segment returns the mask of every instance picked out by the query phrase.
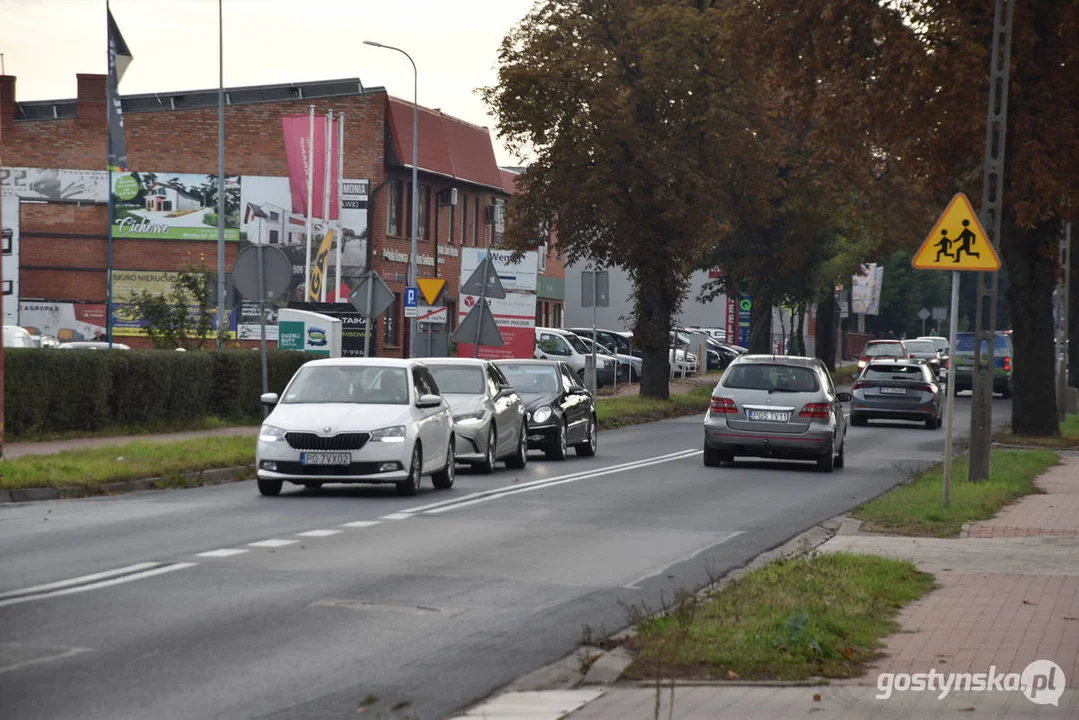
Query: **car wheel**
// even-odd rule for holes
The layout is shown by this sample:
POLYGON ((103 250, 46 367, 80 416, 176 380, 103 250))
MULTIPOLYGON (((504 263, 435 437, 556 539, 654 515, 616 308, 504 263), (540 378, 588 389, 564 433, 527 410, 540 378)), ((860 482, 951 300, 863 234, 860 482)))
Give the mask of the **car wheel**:
POLYGON ((818 470, 831 473, 835 464, 835 455, 832 447, 829 447, 826 453, 818 458, 817 465, 818 470))
POLYGON ((514 469, 524 469, 527 464, 527 441, 527 431, 523 421, 522 423, 519 440, 515 454, 505 460, 507 467, 514 469))
POLYGON ((1011 398, 1011 389, 1010 385, 1003 387, 1001 394, 1002 398, 1007 399, 1011 398))
POLYGON ((399 495, 408 496, 412 496, 416 494, 420 487, 422 472, 422 453, 418 442, 413 451, 408 478, 395 484, 396 490, 399 495))
POLYGON ((564 421, 559 427, 559 435, 547 449, 545 453, 548 458, 561 461, 566 459, 568 452, 567 438, 568 430, 564 421))
POLYGON ((277 496, 281 492, 283 485, 283 481, 279 480, 270 480, 258 479, 257 483, 260 494, 266 496, 277 496))
POLYGON ((496 463, 496 427, 492 424, 488 434, 486 453, 485 459, 481 462, 473 463, 473 468, 477 471, 484 474, 490 474, 494 472, 496 463))
POLYGON ((852 426, 859 426, 859 427, 867 425, 867 418, 863 416, 855 414, 850 415, 850 422, 852 426))
POLYGON ((443 470, 437 472, 432 475, 433 486, 437 489, 448 489, 452 488, 455 478, 455 467, 456 463, 455 454, 455 440, 451 434, 447 449, 446 464, 443 470))
POLYGON ((937 416, 937 426, 938 428, 943 427, 945 420, 943 415, 942 414, 937 416))
POLYGON ((939 427, 938 418, 934 416, 930 418, 925 421, 925 425, 926 429, 931 430, 935 430, 939 427))
POLYGON ((841 444, 838 455, 835 456, 833 464, 835 468, 843 468, 845 465, 845 439, 841 444))
POLYGON ((717 450, 708 446, 706 442, 703 451, 703 462, 706 467, 720 467, 723 459, 722 454, 717 450))
POLYGON ((314 490, 322 488, 323 483, 318 481, 304 481, 303 484, 305 488, 314 490))
POLYGON ((575 449, 578 456, 589 457, 593 457, 596 453, 598 442, 598 429, 596 419, 594 415, 589 421, 589 425, 586 442, 575 445, 575 449))

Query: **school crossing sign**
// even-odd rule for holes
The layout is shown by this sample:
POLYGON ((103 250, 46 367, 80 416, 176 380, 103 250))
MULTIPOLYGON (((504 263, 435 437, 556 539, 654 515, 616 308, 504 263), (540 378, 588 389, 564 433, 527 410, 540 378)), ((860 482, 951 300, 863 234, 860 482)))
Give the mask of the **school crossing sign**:
POLYGON ((913 267, 917 269, 963 271, 996 271, 1000 269, 1001 262, 986 233, 965 194, 959 193, 953 198, 912 260, 913 267))

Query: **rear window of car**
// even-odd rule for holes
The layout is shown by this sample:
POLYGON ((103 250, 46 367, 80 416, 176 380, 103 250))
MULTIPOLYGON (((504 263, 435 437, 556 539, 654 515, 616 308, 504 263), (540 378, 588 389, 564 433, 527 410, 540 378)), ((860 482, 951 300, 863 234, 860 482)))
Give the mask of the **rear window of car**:
MULTIPOLYGON (((956 352, 973 352, 975 343, 974 341, 975 337, 974 333, 961 333, 957 335, 956 348, 956 352)), ((994 353, 996 355, 1009 352, 1010 348, 1008 338, 1002 335, 995 336, 994 353)))
POLYGON ((903 357, 903 349, 901 345, 897 343, 884 343, 882 344, 873 344, 867 345, 864 351, 864 355, 868 357, 878 357, 882 356, 899 357, 903 357))
POLYGON ((752 363, 732 366, 722 380, 723 387, 731 389, 762 390, 773 390, 799 392, 814 392, 820 389, 816 373, 808 368, 779 364, 752 363))
POLYGON ((925 369, 919 365, 902 365, 878 363, 869 365, 863 374, 862 379, 867 380, 894 380, 898 379, 925 380, 925 369))
POLYGON ((905 345, 909 352, 930 353, 936 352, 936 349, 934 345, 931 341, 905 341, 905 345))

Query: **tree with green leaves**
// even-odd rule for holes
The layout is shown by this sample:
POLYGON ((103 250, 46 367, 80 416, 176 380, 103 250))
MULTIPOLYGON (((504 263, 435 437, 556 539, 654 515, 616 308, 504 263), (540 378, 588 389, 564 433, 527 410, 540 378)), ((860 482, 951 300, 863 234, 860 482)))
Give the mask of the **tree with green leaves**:
POLYGON ((505 38, 499 52, 498 86, 484 89, 484 98, 499 119, 499 135, 523 158, 528 149, 535 159, 517 179, 518 194, 508 208, 506 243, 521 252, 533 246, 537 228, 554 227, 566 261, 625 268, 634 283, 634 340, 644 356, 641 396, 664 398, 669 394, 669 331, 688 290, 688 279, 707 249, 721 242, 730 229, 723 218, 753 210, 734 206, 765 194, 734 193, 735 186, 771 181, 754 141, 760 111, 734 49, 737 45, 725 10, 706 0, 551 0, 537 5, 505 38))
POLYGON ((171 289, 159 294, 143 290, 132 299, 137 317, 145 321, 145 331, 157 349, 204 349, 215 326, 216 308, 212 300, 217 276, 209 270, 205 262, 200 260, 198 265, 187 264, 179 271, 171 289))

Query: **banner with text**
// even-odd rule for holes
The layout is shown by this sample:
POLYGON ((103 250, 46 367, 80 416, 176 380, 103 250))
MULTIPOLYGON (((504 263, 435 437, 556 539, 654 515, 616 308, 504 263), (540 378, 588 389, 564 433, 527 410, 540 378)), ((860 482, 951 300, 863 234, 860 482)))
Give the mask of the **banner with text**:
MULTIPOLYGON (((461 271, 460 276, 462 285, 469 279, 487 253, 491 253, 499 278, 507 296, 503 299, 489 299, 490 308, 505 343, 502 347, 481 346, 479 356, 485 359, 534 358, 537 272, 538 260, 536 251, 527 252, 518 263, 510 263, 513 252, 500 250, 486 250, 482 248, 461 248, 461 271)), ((458 324, 462 322, 480 297, 461 293, 458 306, 458 324)), ((472 357, 474 345, 461 343, 457 347, 458 356, 472 357)))
MULTIPOLYGON (((117 239, 132 238, 207 241, 218 239, 218 185, 216 175, 148 172, 114 173, 112 190, 114 207, 113 237, 117 239)), ((239 176, 225 177, 225 225, 224 236, 226 241, 239 241, 241 185, 239 176)))

